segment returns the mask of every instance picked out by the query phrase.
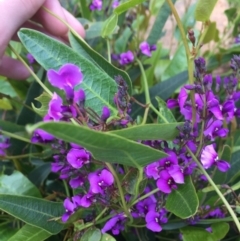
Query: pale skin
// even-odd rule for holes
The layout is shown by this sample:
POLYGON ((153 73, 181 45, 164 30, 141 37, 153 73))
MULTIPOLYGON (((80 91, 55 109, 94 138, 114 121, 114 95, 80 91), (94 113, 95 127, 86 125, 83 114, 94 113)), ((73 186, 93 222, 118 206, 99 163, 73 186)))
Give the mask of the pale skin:
POLYGON ((22 27, 35 29, 57 38, 60 39, 67 39, 68 28, 62 23, 54 17, 48 13, 44 11, 41 7, 43 6, 47 8, 69 23, 83 38, 85 34, 85 32, 82 26, 79 22, 74 16, 61 6, 58 0, 0 0, 0 75, 5 76, 12 79, 21 80, 25 79, 30 76, 30 74, 23 64, 17 60, 9 57, 4 54, 8 44, 9 44, 10 40, 18 40, 17 31, 22 27))

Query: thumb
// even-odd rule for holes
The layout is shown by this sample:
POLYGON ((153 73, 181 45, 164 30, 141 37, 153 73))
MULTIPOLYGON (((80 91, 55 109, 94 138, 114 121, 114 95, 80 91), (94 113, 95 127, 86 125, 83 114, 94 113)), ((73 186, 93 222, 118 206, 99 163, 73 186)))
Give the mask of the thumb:
POLYGON ((1 0, 0 3, 0 14, 1 18, 0 29, 0 58, 1 58, 8 43, 13 35, 25 21, 32 17, 38 10, 43 4, 46 0, 1 0))

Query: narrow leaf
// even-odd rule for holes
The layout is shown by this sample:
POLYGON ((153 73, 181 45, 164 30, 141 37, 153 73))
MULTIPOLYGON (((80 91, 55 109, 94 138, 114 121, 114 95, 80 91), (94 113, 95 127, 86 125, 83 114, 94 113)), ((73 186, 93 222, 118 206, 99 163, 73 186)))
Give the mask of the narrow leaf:
POLYGON ((197 21, 201 21, 203 22, 208 21, 216 3, 217 3, 217 0, 198 0, 195 12, 195 17, 197 21))
POLYGON ((32 107, 36 113, 37 113, 41 116, 43 117, 44 116, 47 114, 49 107, 50 106, 48 106, 51 99, 49 95, 46 93, 44 92, 38 97, 34 99, 41 103, 41 107, 37 108, 32 102, 32 107))
POLYGON ((175 121, 175 123, 165 124, 150 124, 135 126, 120 130, 111 131, 110 133, 126 138, 132 140, 172 140, 177 136, 178 132, 177 128, 176 127, 181 125, 183 123, 179 123, 175 121))
POLYGON ((78 54, 83 56, 87 59, 91 61, 93 63, 100 69, 105 72, 113 79, 118 75, 122 76, 128 85, 128 92, 131 96, 132 90, 132 83, 130 78, 126 72, 118 68, 111 64, 103 57, 98 53, 91 48, 85 41, 75 37, 70 31, 69 36, 70 43, 72 47, 78 54))
POLYGON ((103 72, 94 64, 83 56, 76 53, 70 48, 62 43, 51 38, 41 33, 34 30, 26 29, 21 29, 18 33, 19 37, 24 45, 27 49, 32 54, 39 64, 43 66, 46 70, 51 69, 57 70, 63 65, 67 63, 71 63, 75 64, 80 67, 84 77, 83 81, 79 87, 84 89, 87 98, 86 101, 86 106, 90 107, 96 111, 100 116, 103 106, 108 106, 113 113, 117 113, 113 99, 115 94, 117 91, 117 87, 115 81, 111 78, 104 72, 103 72))
POLYGON ((124 12, 137 5, 140 4, 146 0, 129 0, 127 1, 126 1, 118 6, 118 7, 114 9, 114 13, 118 14, 119 15, 124 12))
POLYGON ((51 234, 44 230, 30 225, 28 224, 26 224, 16 233, 7 241, 43 241, 49 237, 51 236, 51 234))
POLYGON ((103 38, 109 37, 114 31, 117 26, 118 19, 118 15, 116 14, 112 14, 104 23, 102 30, 101 35, 103 38))
POLYGON ((76 126, 72 124, 68 123, 58 122, 42 122, 27 128, 31 132, 38 128, 42 129, 65 141, 78 144, 84 147, 91 152, 94 158, 101 161, 113 163, 117 163, 129 166, 137 167, 144 166, 165 156, 165 153, 147 146, 107 132, 98 132, 82 126, 76 126), (78 138, 81 136, 83 138, 78 138))
MULTIPOLYGON (((160 37, 164 35, 163 30, 163 29, 168 18, 171 13, 170 7, 169 6, 167 2, 165 0, 165 2, 162 7, 161 7, 157 16, 155 20, 152 28, 147 39, 147 42, 150 44, 156 44, 160 37)), ((174 3, 177 1, 175 0, 171 1, 174 3)))
POLYGON ((64 211, 62 203, 56 203, 45 200, 32 197, 25 196, 11 195, 0 194, 0 209, 5 212, 29 224, 43 229, 52 234, 55 234, 59 232, 63 229, 63 226, 64 225, 52 220, 59 217, 64 213, 64 211))
POLYGON ((184 219, 188 218, 192 216, 196 213, 198 208, 199 202, 195 189, 192 182, 191 177, 189 177, 189 176, 185 178, 185 183, 180 185, 178 185, 178 189, 172 191, 167 198, 166 207, 167 210, 173 213, 177 216, 183 219, 184 219))

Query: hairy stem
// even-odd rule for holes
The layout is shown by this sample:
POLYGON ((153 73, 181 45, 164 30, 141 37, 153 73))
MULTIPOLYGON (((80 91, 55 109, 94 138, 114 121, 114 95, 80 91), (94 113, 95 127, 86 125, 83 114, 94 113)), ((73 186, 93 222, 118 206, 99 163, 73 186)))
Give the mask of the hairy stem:
POLYGON ((209 182, 215 190, 219 197, 225 205, 231 216, 239 231, 240 233, 240 223, 237 217, 232 208, 229 204, 228 202, 217 186, 213 181, 201 164, 198 160, 197 158, 187 146, 186 147, 188 151, 188 152, 196 163, 203 174, 205 175, 209 182))
POLYGON ((139 202, 139 201, 143 200, 152 195, 160 191, 159 190, 157 187, 156 189, 155 189, 150 192, 149 192, 146 194, 142 196, 133 202, 131 205, 132 206, 139 202))

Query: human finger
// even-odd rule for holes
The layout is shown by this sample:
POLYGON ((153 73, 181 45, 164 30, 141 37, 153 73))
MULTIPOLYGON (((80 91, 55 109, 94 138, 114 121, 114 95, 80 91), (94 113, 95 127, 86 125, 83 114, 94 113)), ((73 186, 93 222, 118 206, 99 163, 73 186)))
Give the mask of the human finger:
POLYGON ((8 78, 14 79, 17 80, 23 80, 29 77, 30 76, 30 72, 27 69, 21 62, 17 60, 7 56, 3 56, 0 67, 0 75, 5 76, 8 78))

